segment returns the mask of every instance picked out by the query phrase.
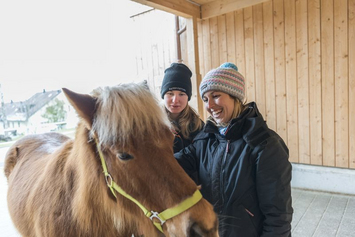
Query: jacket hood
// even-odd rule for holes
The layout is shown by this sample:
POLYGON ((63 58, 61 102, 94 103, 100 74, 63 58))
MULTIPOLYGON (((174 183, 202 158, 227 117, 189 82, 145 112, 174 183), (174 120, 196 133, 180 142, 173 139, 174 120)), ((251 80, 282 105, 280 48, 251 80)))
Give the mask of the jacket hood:
MULTIPOLYGON (((236 118, 232 119, 228 127, 226 132, 225 139, 230 140, 235 140, 243 137, 248 140, 248 137, 255 136, 255 132, 260 128, 266 126, 265 122, 262 115, 260 113, 255 102, 252 102, 246 105, 246 109, 236 118)), ((211 121, 207 121, 205 127, 203 128, 203 132, 199 133, 195 138, 195 140, 200 139, 204 139, 213 136, 222 137, 219 132, 217 125, 211 121)))

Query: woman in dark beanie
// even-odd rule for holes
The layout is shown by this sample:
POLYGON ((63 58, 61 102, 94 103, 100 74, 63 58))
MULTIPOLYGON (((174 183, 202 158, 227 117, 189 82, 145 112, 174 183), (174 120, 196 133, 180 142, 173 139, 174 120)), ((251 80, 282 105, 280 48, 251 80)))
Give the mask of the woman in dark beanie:
POLYGON ((210 116, 202 132, 196 136, 193 143, 188 147, 175 154, 178 161, 185 170, 201 187, 201 193, 214 207, 215 212, 219 215, 219 233, 221 237, 291 237, 291 223, 293 211, 291 204, 291 165, 288 159, 289 155, 287 147, 281 137, 268 127, 254 102, 245 105, 244 91, 245 87, 244 78, 238 71, 237 67, 231 63, 224 63, 219 67, 208 72, 200 84, 200 95, 210 116))
POLYGON ((175 138, 173 147, 174 153, 191 144, 193 139, 202 128, 204 124, 192 107, 187 104, 191 97, 192 91, 191 79, 192 73, 188 67, 181 63, 172 63, 170 67, 165 70, 165 72, 161 88, 161 96, 164 100, 165 110, 171 123, 173 124, 175 138))

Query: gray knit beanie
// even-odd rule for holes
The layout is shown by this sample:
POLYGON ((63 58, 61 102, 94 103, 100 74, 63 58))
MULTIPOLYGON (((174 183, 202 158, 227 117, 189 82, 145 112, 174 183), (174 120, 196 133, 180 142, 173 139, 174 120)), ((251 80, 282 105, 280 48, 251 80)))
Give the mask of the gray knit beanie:
POLYGON ((239 73, 236 65, 232 63, 223 63, 219 68, 213 69, 206 74, 201 83, 199 88, 201 99, 205 93, 212 90, 216 91, 220 91, 228 94, 239 99, 242 103, 245 97, 245 84, 244 77, 239 73))

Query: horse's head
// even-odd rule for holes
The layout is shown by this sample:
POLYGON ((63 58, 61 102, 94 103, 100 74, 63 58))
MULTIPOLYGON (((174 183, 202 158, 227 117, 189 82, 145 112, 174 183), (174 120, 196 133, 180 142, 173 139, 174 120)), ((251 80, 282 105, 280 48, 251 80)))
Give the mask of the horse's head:
MULTIPOLYGON (((198 188, 179 165, 173 155, 173 135, 170 129, 170 124, 165 114, 154 97, 144 85, 134 83, 96 89, 91 95, 78 94, 63 88, 63 90, 85 125, 90 132, 90 136, 97 142, 97 152, 101 154, 101 162, 96 162, 103 165, 106 176, 106 180, 109 186, 112 184, 112 193, 109 187, 101 185, 110 192, 104 192, 108 199, 103 201, 113 217, 118 230, 123 228, 118 219, 123 219, 138 230, 134 233, 146 236, 160 236, 162 231, 165 236, 217 236, 217 219, 212 207, 206 200, 200 198, 198 188), (165 223, 159 223, 162 227, 160 232, 152 223, 160 222, 159 219, 166 219, 165 223), (151 211, 159 213, 156 217, 151 211)), ((104 174, 99 182, 105 183, 104 174)))

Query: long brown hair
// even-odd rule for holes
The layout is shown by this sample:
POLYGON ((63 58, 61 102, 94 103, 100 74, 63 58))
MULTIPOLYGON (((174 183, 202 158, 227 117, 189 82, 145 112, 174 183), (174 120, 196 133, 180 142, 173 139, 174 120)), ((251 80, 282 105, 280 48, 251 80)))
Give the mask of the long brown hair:
POLYGON ((187 106, 182 110, 177 119, 177 121, 175 121, 170 117, 171 112, 164 106, 169 119, 172 124, 174 128, 177 132, 181 132, 182 136, 186 139, 190 137, 190 134, 202 128, 203 124, 199 116, 195 110, 189 105, 187 103, 187 106))

